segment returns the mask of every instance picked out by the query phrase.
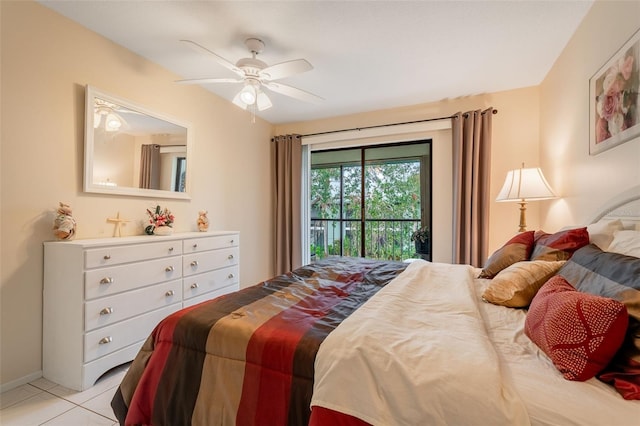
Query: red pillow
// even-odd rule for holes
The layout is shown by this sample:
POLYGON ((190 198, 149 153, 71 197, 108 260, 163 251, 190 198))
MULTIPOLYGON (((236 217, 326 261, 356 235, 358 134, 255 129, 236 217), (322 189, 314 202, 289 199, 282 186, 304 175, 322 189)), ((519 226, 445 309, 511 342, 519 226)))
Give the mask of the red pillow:
POLYGON ((518 234, 512 238, 502 247, 494 252, 487 261, 486 265, 480 273, 479 278, 492 278, 502 270, 517 262, 528 260, 534 244, 534 231, 527 231, 518 234))
POLYGON ((525 322, 525 334, 549 356, 554 364, 567 380, 585 381, 593 377, 607 366, 623 343, 628 323, 628 315, 625 305, 615 300, 576 291, 562 276, 553 276, 538 292, 531 304, 525 322))
POLYGON ((640 347, 638 347, 636 342, 640 340, 640 323, 630 318, 629 330, 627 333, 627 339, 612 361, 597 377, 604 382, 612 384, 625 400, 640 400, 640 347), (631 322, 634 323, 633 330, 631 322))
POLYGON ((543 231, 535 231, 533 252, 530 260, 544 260, 551 261, 568 260, 576 250, 589 244, 589 234, 586 227, 573 229, 558 232, 553 234, 549 234, 543 231))

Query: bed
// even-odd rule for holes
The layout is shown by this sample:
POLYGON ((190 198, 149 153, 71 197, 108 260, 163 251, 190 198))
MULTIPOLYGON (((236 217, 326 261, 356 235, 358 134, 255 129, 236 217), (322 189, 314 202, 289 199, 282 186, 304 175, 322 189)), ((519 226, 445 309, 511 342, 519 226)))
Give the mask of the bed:
POLYGON ((640 425, 640 251, 640 201, 626 198, 610 207, 587 227, 573 227, 549 234, 540 230, 517 234, 493 254, 483 268, 423 261, 399 262, 331 257, 234 293, 180 311, 164 319, 147 339, 113 398, 112 406, 120 424, 187 425, 453 425, 640 425))

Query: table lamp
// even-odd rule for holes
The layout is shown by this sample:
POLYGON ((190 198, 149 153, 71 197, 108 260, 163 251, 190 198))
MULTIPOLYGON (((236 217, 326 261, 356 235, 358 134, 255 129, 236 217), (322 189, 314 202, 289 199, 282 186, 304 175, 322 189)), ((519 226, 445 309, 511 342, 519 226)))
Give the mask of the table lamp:
POLYGON ((510 170, 507 175, 503 186, 496 200, 499 202, 518 202, 520 205, 520 217, 519 232, 526 232, 526 219, 525 215, 526 209, 526 205, 528 201, 542 200, 556 198, 556 196, 546 180, 540 168, 524 168, 524 162, 519 169, 510 170))

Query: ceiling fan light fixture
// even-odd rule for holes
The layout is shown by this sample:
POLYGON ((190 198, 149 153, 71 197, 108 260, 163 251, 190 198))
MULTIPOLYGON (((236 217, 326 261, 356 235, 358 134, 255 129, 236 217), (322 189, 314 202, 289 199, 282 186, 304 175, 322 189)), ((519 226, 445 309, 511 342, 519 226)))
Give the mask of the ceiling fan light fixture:
POLYGON ((105 130, 108 131, 115 132, 113 131, 118 131, 122 125, 122 122, 117 115, 113 113, 109 113, 106 117, 105 126, 105 130))
POLYGON ((256 102, 257 96, 256 88, 251 84, 246 84, 242 90, 240 91, 239 96, 240 100, 247 105, 252 105, 256 102))
POLYGON ((240 96, 240 92, 238 92, 234 97, 232 101, 232 103, 241 108, 245 110, 248 108, 248 105, 241 100, 240 96))
POLYGON ((262 111, 268 109, 272 107, 272 104, 269 98, 263 91, 259 90, 258 92, 256 104, 259 111, 262 111))

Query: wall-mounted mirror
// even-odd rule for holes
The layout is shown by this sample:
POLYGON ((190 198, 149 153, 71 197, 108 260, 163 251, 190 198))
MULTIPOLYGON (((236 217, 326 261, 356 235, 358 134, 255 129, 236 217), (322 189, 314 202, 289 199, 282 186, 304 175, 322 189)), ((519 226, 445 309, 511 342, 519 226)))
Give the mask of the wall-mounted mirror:
POLYGON ((177 120, 152 111, 128 101, 100 91, 88 85, 86 91, 84 192, 164 198, 190 199, 188 188, 190 184, 189 159, 192 133, 188 125, 177 120))

